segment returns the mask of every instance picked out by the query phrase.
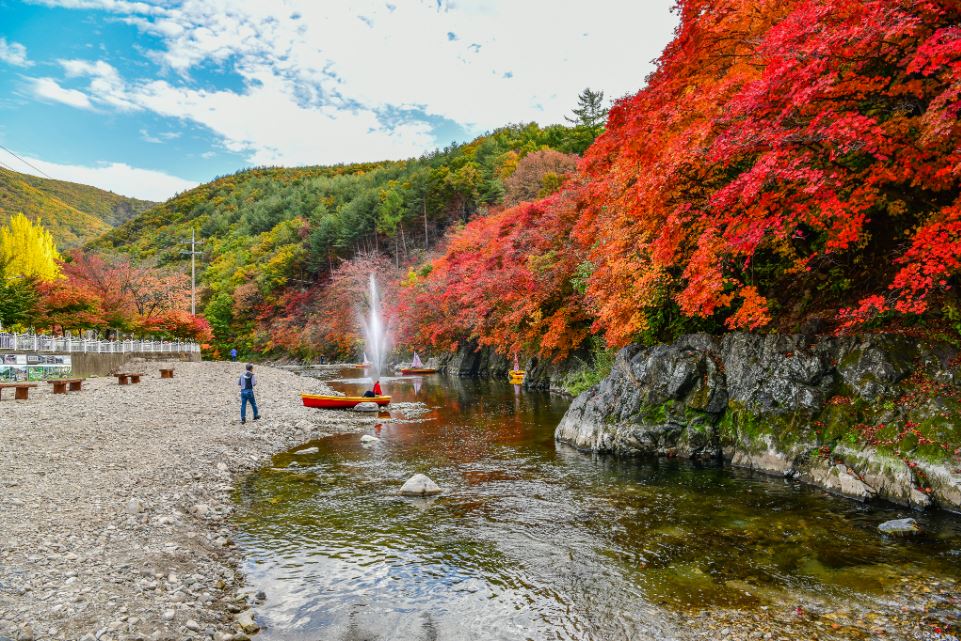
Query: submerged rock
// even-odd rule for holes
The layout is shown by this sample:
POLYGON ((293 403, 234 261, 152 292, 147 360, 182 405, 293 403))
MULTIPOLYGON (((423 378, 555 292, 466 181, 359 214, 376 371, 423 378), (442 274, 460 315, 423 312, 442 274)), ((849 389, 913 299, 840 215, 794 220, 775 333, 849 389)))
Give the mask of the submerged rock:
POLYGON ((922 529, 915 519, 911 518, 905 518, 884 522, 878 526, 879 531, 885 534, 900 536, 910 536, 921 533, 922 529))
POLYGON ((295 451, 294 454, 299 455, 309 455, 316 454, 320 451, 318 447, 310 447, 295 451))
POLYGON ((400 494, 404 496, 430 496, 439 494, 443 491, 436 483, 424 474, 416 474, 404 483, 400 490, 400 494))
POLYGON ((380 407, 376 403, 372 402, 361 402, 353 408, 354 411, 365 412, 375 412, 379 411, 380 407))

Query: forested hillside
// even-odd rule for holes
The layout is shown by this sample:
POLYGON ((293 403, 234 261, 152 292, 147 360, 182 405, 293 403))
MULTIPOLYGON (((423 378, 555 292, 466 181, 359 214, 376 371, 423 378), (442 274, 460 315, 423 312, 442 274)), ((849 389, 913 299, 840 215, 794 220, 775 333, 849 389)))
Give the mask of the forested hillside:
POLYGON ((628 343, 668 341, 685 332, 738 330, 828 333, 869 330, 926 333, 961 341, 961 304, 957 292, 961 253, 961 6, 923 0, 681 0, 677 6, 682 22, 643 89, 614 103, 608 119, 597 94, 584 92, 573 127, 513 126, 418 159, 344 166, 249 170, 196 188, 127 222, 92 245, 93 250, 125 252, 158 265, 183 268, 185 241, 193 228, 203 237, 202 308, 214 331, 214 348, 236 346, 248 353, 357 356, 356 308, 367 273, 377 272, 389 296, 395 337, 404 345, 445 351, 470 341, 501 352, 561 359, 589 343, 617 347, 628 343))
POLYGON ((423 261, 427 252, 444 238, 449 229, 485 215, 505 203, 546 195, 560 188, 567 176, 575 170, 579 152, 592 142, 595 133, 585 126, 541 128, 533 124, 507 127, 475 140, 411 160, 324 167, 251 169, 204 184, 148 211, 105 235, 89 247, 97 251, 120 251, 160 266, 182 264, 192 228, 203 241, 202 277, 204 313, 214 328, 217 346, 235 345, 247 351, 280 349, 305 354, 347 355, 355 351, 352 302, 346 312, 330 309, 329 284, 352 258, 381 266, 385 280, 397 281, 407 265, 423 261))
POLYGON ((0 224, 6 223, 15 214, 22 213, 32 220, 40 220, 51 233, 61 249, 77 247, 98 237, 107 231, 151 207, 156 203, 126 197, 86 185, 38 177, 0 168, 0 224))

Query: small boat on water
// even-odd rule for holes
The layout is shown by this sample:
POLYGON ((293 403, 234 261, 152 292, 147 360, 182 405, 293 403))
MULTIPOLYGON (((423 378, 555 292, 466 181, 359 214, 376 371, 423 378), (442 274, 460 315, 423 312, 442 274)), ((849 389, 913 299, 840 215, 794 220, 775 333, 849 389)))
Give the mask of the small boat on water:
POLYGON ((402 368, 400 372, 404 375, 415 375, 432 374, 438 372, 438 368, 402 368))
POLYGON ((363 362, 359 363, 351 364, 350 367, 356 368, 369 369, 372 364, 369 360, 367 356, 366 351, 363 356, 363 362))
POLYGON ((356 396, 330 396, 306 394, 301 394, 302 400, 305 407, 332 409, 347 409, 352 408, 361 403, 366 402, 372 402, 382 407, 387 406, 390 402, 391 396, 376 396, 372 397, 356 396))
POLYGON ((526 371, 521 369, 520 368, 519 360, 517 355, 515 352, 513 365, 513 369, 509 371, 509 382, 512 384, 523 384, 526 377, 526 371))
POLYGON ((414 352, 411 365, 409 368, 402 368, 400 372, 404 375, 419 375, 436 373, 439 369, 433 368, 425 367, 416 352, 414 352))

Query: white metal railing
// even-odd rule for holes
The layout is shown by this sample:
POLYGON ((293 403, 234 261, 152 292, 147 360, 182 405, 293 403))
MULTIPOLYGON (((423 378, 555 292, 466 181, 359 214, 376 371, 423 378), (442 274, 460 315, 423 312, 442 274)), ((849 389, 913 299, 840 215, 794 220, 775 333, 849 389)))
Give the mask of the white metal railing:
POLYGON ((27 333, 10 333, 2 332, 0 336, 0 350, 45 352, 86 353, 200 353, 200 345, 191 341, 173 341, 128 339, 116 341, 84 338, 75 338, 71 336, 60 337, 27 333))

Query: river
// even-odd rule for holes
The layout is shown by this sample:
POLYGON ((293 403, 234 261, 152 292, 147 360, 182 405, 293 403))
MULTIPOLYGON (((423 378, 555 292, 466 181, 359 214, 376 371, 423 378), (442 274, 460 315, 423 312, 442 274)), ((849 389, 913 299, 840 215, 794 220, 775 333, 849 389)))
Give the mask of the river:
MULTIPOLYGON (((718 638, 744 630, 762 638, 772 630, 829 638, 869 638, 883 630, 888 638, 954 639, 960 617, 957 587, 961 578, 961 519, 947 514, 915 515, 927 530, 925 536, 908 542, 878 535, 879 522, 912 514, 905 510, 836 498, 791 480, 676 460, 620 460, 583 454, 554 443, 553 431, 570 401, 544 393, 526 392, 502 382, 435 377, 387 379, 384 386, 395 402, 422 402, 429 410, 420 417, 396 410, 370 430, 382 441, 366 447, 355 433, 300 445, 319 448, 315 454, 283 453, 238 486, 236 522, 250 586, 268 596, 257 608, 265 640, 353 640, 578 639, 603 641, 713 637, 723 623, 718 638), (434 499, 407 499, 396 494, 403 481, 416 472, 426 473, 445 490, 434 499)), ((368 386, 350 369, 332 386, 354 394, 368 386)))

